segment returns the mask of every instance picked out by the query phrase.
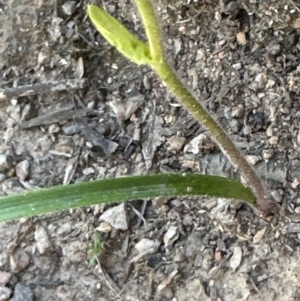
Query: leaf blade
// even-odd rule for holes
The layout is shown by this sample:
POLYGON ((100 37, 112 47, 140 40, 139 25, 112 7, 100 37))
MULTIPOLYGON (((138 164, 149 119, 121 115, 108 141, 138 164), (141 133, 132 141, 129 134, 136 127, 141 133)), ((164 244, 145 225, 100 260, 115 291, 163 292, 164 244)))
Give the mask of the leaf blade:
POLYGON ((250 189, 243 186, 240 182, 230 179, 221 177, 195 174, 184 175, 176 174, 167 175, 157 174, 159 175, 137 176, 133 176, 120 178, 100 180, 62 186, 57 186, 28 192, 24 194, 9 196, 0 198, 0 221, 32 216, 74 208, 76 207, 89 206, 101 203, 106 203, 119 202, 140 199, 146 199, 161 196, 176 196, 203 195, 228 198, 234 198, 254 204, 254 197, 250 189))
POLYGON ((104 37, 107 41, 126 57, 137 64, 149 64, 152 60, 151 61, 149 46, 143 42, 134 35, 117 20, 105 11, 97 6, 92 5, 88 5, 87 11, 90 18, 92 22, 97 29, 104 37))

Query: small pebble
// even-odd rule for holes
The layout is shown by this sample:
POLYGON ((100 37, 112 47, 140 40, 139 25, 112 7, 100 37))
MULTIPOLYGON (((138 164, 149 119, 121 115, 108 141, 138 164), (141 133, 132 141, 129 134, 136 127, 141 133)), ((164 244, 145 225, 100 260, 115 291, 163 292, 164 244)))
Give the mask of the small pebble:
POLYGON ((292 27, 297 29, 300 28, 300 18, 295 18, 297 19, 294 19, 292 23, 292 27))
POLYGON ((93 145, 90 141, 86 141, 86 146, 91 149, 93 146, 93 145))
POLYGON ((264 235, 266 231, 266 228, 264 228, 262 229, 257 231, 257 232, 253 237, 253 243, 255 244, 260 242, 264 235))
POLYGON ((195 155, 199 153, 201 149, 206 149, 213 148, 215 147, 215 143, 211 140, 209 136, 203 133, 200 134, 192 139, 189 143, 185 145, 184 150, 185 153, 191 153, 195 155))
POLYGON ((143 81, 143 83, 145 87, 145 89, 150 90, 151 88, 151 80, 148 76, 144 76, 143 81))
POLYGON ((18 283, 15 287, 13 299, 12 301, 32 301, 34 300, 34 296, 32 291, 30 287, 22 284, 20 283, 18 283))
POLYGON ((238 106, 233 108, 232 111, 232 115, 231 113, 232 117, 242 118, 240 117, 242 117, 244 113, 244 109, 243 105, 239 104, 238 106))
POLYGON ((88 175, 96 173, 95 172, 94 168, 90 167, 86 167, 88 168, 83 169, 82 173, 87 176, 88 175))
POLYGON ((57 124, 53 124, 51 125, 50 125, 48 130, 49 134, 53 134, 58 133, 60 132, 60 128, 57 124))
POLYGON ((138 110, 140 106, 142 106, 145 100, 143 95, 138 93, 134 93, 131 97, 128 97, 126 101, 123 101, 119 99, 115 99, 112 101, 108 102, 108 104, 112 110, 117 116, 118 119, 124 121, 130 118, 130 116, 138 110))
POLYGON ((224 39, 222 40, 221 40, 218 42, 219 46, 222 46, 226 44, 226 40, 224 39))
POLYGON ((271 190, 271 194, 274 199, 277 203, 281 203, 281 202, 283 198, 283 197, 277 190, 273 190, 272 192, 271 190))
POLYGON ((18 100, 16 98, 12 98, 11 101, 10 101, 13 106, 16 106, 18 104, 18 100))
POLYGON ((166 204, 162 206, 159 211, 162 213, 167 213, 170 209, 170 207, 166 204))
POLYGON ((0 174, 0 183, 2 183, 6 178, 5 174, 1 173, 0 174))
POLYGON ((173 245, 173 244, 179 237, 178 227, 176 226, 170 226, 166 233, 164 235, 163 239, 165 246, 165 247, 169 247, 173 245))
POLYGON ((269 137, 273 136, 274 131, 272 127, 273 126, 269 126, 266 131, 266 135, 269 137))
POLYGON ((17 164, 16 169, 15 167, 16 174, 19 179, 23 181, 25 181, 29 174, 29 162, 26 160, 24 160, 17 164))
POLYGON ((63 141, 59 141, 55 146, 55 150, 62 153, 69 154, 69 155, 73 154, 74 151, 73 146, 72 146, 70 141, 66 141, 62 140, 63 141))
POLYGON ((241 247, 237 246, 236 246, 233 251, 233 254, 231 258, 230 259, 230 266, 234 271, 238 268, 241 263, 242 259, 242 251, 241 247))
POLYGON ((98 231, 103 233, 107 233, 111 232, 112 228, 110 224, 106 222, 101 222, 99 226, 95 229, 98 231))
POLYGON ((51 244, 49 238, 48 233, 44 227, 37 225, 35 230, 34 237, 37 244, 37 248, 40 254, 44 254, 51 246, 51 244))
POLYGON ((95 107, 95 101, 91 101, 87 104, 87 108, 90 109, 94 109, 95 107))
POLYGON ((0 154, 0 172, 3 172, 8 170, 11 166, 10 161, 8 157, 9 156, 3 155, 5 154, 0 154))
POLYGON ((237 41, 240 45, 246 45, 247 42, 246 35, 244 32, 240 32, 236 35, 237 41))
POLYGON ((278 143, 279 138, 276 136, 272 136, 269 140, 270 144, 273 145, 277 145, 278 143))
POLYGON ((222 257, 222 255, 221 251, 216 251, 215 254, 215 259, 217 262, 221 261, 222 257))
POLYGON ((296 136, 296 147, 298 145, 299 147, 300 143, 300 132, 298 129, 298 132, 296 136))
POLYGON ((236 70, 240 70, 242 67, 241 63, 235 63, 237 64, 233 64, 232 67, 232 68, 236 70))
POLYGON ((0 286, 0 301, 5 301, 9 300, 10 297, 12 293, 12 290, 9 288, 0 286))
POLYGON ((171 204, 176 207, 180 207, 182 205, 182 201, 178 199, 175 199, 171 201, 171 204))
POLYGON ((3 286, 7 284, 10 280, 12 275, 10 275, 12 274, 7 272, 1 271, 0 272, 0 285, 4 285, 3 286))
POLYGON ((108 209, 101 215, 99 221, 104 221, 108 223, 113 227, 116 229, 123 230, 128 230, 129 225, 128 224, 127 214, 125 206, 125 204, 123 203, 119 205, 108 209))
POLYGON ((62 6, 62 9, 65 14, 68 15, 72 15, 75 10, 76 1, 69 1, 65 2, 62 6))
POLYGON ((82 57, 80 57, 77 62, 77 64, 74 74, 76 78, 81 79, 84 75, 84 62, 82 57))
POLYGON ((153 199, 152 200, 152 205, 155 210, 160 210, 162 206, 166 204, 169 200, 169 198, 165 197, 157 197, 153 199))
POLYGON ((170 149, 176 152, 180 151, 185 143, 186 142, 186 138, 185 137, 181 137, 176 136, 169 138, 167 141, 170 147, 170 149))
POLYGON ((18 273, 24 269, 29 265, 30 259, 30 258, 27 252, 22 249, 18 249, 14 254, 10 256, 10 261, 11 271, 14 273, 18 273))
POLYGON ((297 189, 298 188, 300 183, 298 178, 295 178, 291 184, 292 188, 297 189))
POLYGON ((31 119, 37 116, 37 111, 36 107, 31 104, 33 103, 29 103, 25 105, 22 111, 21 120, 22 121, 26 121, 31 119))
POLYGON ((281 48, 282 48, 280 44, 274 41, 270 43, 267 47, 268 48, 266 48, 269 54, 275 56, 279 54, 281 50, 281 48))
POLYGON ((134 247, 141 253, 146 254, 155 253, 159 247, 161 243, 157 239, 153 240, 146 238, 142 238, 134 247))
POLYGON ((79 128, 77 124, 73 122, 67 124, 62 127, 63 133, 66 135, 73 135, 79 133, 79 128))
POLYGON ((247 155, 246 158, 247 162, 252 165, 253 165, 253 166, 259 162, 261 158, 258 156, 251 155, 247 155))
POLYGON ((264 160, 268 160, 268 159, 272 158, 273 154, 274 154, 273 150, 269 149, 266 149, 262 151, 262 155, 264 159, 264 160))

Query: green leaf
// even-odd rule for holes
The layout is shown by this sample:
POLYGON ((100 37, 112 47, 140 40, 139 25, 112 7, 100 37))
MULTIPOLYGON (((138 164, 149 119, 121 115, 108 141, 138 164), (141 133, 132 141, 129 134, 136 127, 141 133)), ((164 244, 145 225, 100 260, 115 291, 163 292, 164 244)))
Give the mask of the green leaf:
POLYGON ((105 11, 98 7, 93 5, 88 5, 87 11, 90 18, 92 22, 100 33, 101 33, 110 44, 114 46, 125 56, 129 59, 137 64, 147 64, 151 62, 149 46, 145 43, 140 40, 128 30, 117 20, 105 11))
POLYGON ((234 198, 254 204, 254 197, 250 189, 243 186, 240 182, 230 179, 221 177, 196 174, 181 175, 177 174, 166 175, 158 174, 160 175, 134 176, 100 180, 64 186, 57 186, 28 192, 23 194, 4 197, 0 198, 0 221, 33 216, 77 207, 94 205, 101 203, 109 203, 152 198, 160 196, 172 196, 203 195, 228 198, 234 198))

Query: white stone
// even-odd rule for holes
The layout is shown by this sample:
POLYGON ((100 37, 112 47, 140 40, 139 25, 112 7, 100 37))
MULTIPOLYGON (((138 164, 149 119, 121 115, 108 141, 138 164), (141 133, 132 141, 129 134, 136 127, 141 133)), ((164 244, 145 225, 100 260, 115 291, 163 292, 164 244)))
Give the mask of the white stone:
POLYGON ((270 159, 270 157, 271 159, 274 153, 272 149, 266 149, 262 151, 263 158, 266 160, 270 159))
POLYGON ((16 174, 19 179, 23 181, 26 179, 29 174, 29 162, 26 160, 24 160, 17 164, 16 169, 15 167, 16 174))
POLYGON ((85 175, 88 175, 96 173, 95 172, 94 168, 90 167, 86 167, 88 168, 83 169, 82 173, 85 175))
POLYGON ((62 6, 62 9, 65 14, 70 16, 75 11, 76 5, 76 1, 69 1, 65 2, 62 6))
POLYGON ((142 239, 142 240, 135 245, 135 248, 141 253, 145 255, 146 254, 148 254, 156 252, 161 243, 157 240, 153 240, 145 238, 142 239))
POLYGON ((247 162, 252 165, 254 165, 258 162, 259 162, 261 158, 258 156, 251 155, 247 155, 246 158, 247 162))
POLYGON ((107 233, 111 232, 112 228, 110 224, 106 222, 101 222, 99 226, 95 229, 98 231, 103 233, 107 233))
POLYGON ((48 234, 44 227, 37 225, 35 230, 34 237, 36 241, 37 245, 37 248, 40 254, 44 254, 45 253, 47 249, 49 249, 51 245, 48 234))
POLYGON ((277 190, 273 190, 272 192, 271 190, 271 194, 274 200, 279 203, 281 202, 283 198, 282 194, 280 194, 277 190))
POLYGON ((100 217, 99 221, 104 221, 108 223, 113 227, 116 229, 123 230, 128 230, 128 222, 126 209, 124 203, 120 204, 120 205, 110 208, 103 213, 100 217))
POLYGON ((232 257, 230 259, 230 266, 234 271, 238 268, 241 263, 242 257, 242 249, 238 246, 237 245, 234 249, 232 257))
POLYGON ((186 138, 185 137, 181 137, 176 136, 169 138, 167 141, 170 147, 170 149, 176 152, 180 151, 185 143, 186 142, 186 138))
POLYGON ((238 70, 242 68, 242 67, 241 63, 235 63, 237 64, 233 64, 232 67, 233 69, 238 70))
POLYGON ((0 286, 4 286, 5 285, 10 281, 12 274, 4 271, 0 271, 0 286))
POLYGON ((6 155, 2 154, 0 154, 0 171, 4 171, 9 168, 8 159, 6 155))
POLYGON ((166 233, 164 235, 163 240, 166 247, 172 246, 173 244, 179 237, 178 227, 176 226, 170 226, 166 233))
POLYGON ((0 183, 4 181, 6 178, 5 174, 1 173, 0 174, 0 183))
POLYGON ((253 239, 253 243, 255 244, 259 243, 262 239, 266 231, 266 228, 264 228, 260 230, 254 235, 253 239))
POLYGON ((214 143, 206 134, 202 133, 194 138, 187 144, 185 145, 184 150, 185 153, 191 153, 195 155, 199 154, 201 148, 202 149, 209 149, 215 147, 215 145, 214 143))
POLYGON ((272 136, 269 140, 269 141, 271 145, 275 145, 279 143, 278 142, 279 138, 276 136, 272 136))
POLYGON ((12 293, 12 290, 10 288, 6 287, 0 287, 0 301, 4 301, 9 300, 10 297, 12 293))
POLYGON ((293 189, 297 189, 299 187, 300 183, 299 179, 297 178, 295 178, 291 184, 291 185, 293 189))

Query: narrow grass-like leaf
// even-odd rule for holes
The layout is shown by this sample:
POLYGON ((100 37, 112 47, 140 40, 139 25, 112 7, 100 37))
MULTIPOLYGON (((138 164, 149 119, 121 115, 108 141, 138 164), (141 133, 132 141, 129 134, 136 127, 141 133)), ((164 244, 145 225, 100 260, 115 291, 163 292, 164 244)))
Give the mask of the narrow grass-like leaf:
POLYGON ((149 46, 145 43, 140 40, 128 30, 117 20, 105 11, 98 7, 93 5, 88 5, 87 11, 90 18, 93 23, 97 29, 105 38, 110 44, 114 46, 126 57, 137 64, 147 64, 151 62, 149 46))
POLYGON ((221 177, 196 174, 189 174, 184 176, 178 174, 164 175, 133 176, 111 179, 100 180, 64 186, 58 186, 0 198, 0 221, 33 216, 72 208, 76 207, 87 206, 103 203, 110 203, 141 199, 146 199, 161 196, 203 195, 228 198, 234 198, 254 204, 254 197, 250 189, 245 187, 239 182, 234 180, 221 177))

